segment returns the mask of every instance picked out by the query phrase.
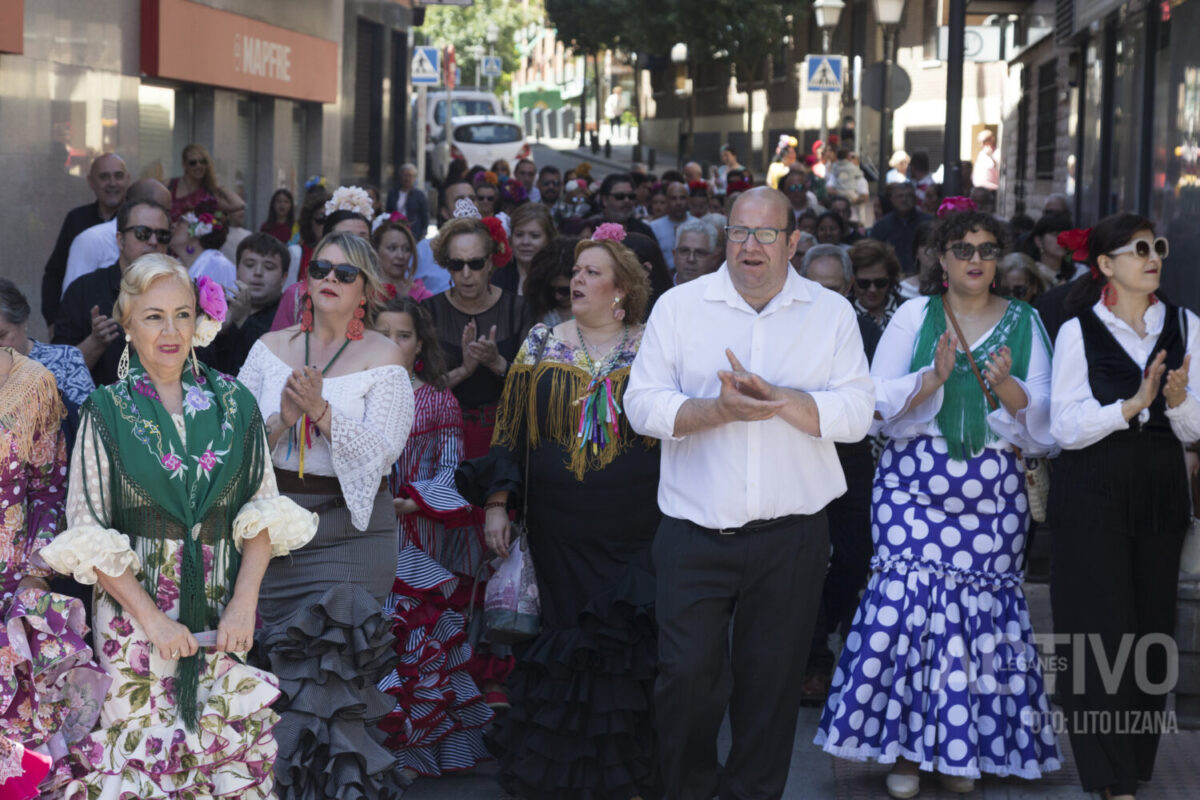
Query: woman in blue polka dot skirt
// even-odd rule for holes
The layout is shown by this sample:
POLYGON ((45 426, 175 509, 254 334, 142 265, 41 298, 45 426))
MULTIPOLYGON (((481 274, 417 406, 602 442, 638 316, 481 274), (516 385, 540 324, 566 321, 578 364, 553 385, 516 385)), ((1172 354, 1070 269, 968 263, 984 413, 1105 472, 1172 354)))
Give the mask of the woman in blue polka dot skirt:
POLYGON ((886 785, 893 798, 917 795, 920 770, 939 772, 945 788, 968 792, 982 772, 1034 778, 1061 765, 1040 673, 1020 572, 1029 517, 1022 467, 1011 445, 1031 454, 1045 453, 1054 445, 1049 430, 1050 344, 1034 310, 1028 305, 990 291, 1004 240, 1003 227, 990 216, 964 211, 945 218, 934 237, 941 265, 922 278, 925 295, 901 305, 880 341, 872 368, 877 393, 876 410, 890 439, 875 476, 872 505, 873 571, 837 667, 815 742, 837 757, 894 764, 886 785), (999 407, 992 412, 946 317, 950 306, 999 407))

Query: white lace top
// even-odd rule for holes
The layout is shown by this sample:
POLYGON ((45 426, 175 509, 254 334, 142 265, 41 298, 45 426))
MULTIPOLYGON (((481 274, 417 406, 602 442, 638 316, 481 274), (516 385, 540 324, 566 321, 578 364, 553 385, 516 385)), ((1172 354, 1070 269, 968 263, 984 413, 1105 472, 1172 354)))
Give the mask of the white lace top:
MULTIPOLYGON (((387 475, 403 449, 411 428, 414 411, 414 399, 409 375, 402 366, 389 365, 342 376, 325 377, 321 394, 330 404, 332 444, 318 433, 305 452, 305 474, 334 476, 339 480, 353 524, 359 530, 366 530, 381 477, 387 475)), ((293 369, 260 341, 253 346, 237 378, 256 396, 264 420, 280 411, 283 388, 293 369)), ((271 453, 275 467, 296 471, 299 467, 299 451, 286 433, 271 453)))
MULTIPOLYGON (((74 576, 78 582, 90 585, 97 582, 96 570, 117 578, 128 568, 138 572, 147 553, 134 551, 127 533, 106 527, 92 510, 96 508, 104 519, 111 519, 111 502, 109 494, 111 462, 102 439, 92 434, 90 418, 84 417, 71 462, 66 510, 68 527, 40 551, 42 558, 58 572, 74 576)), ((254 538, 266 530, 272 545, 272 555, 277 557, 304 546, 314 537, 317 526, 317 515, 304 510, 289 498, 279 495, 273 470, 265 469, 259 487, 251 499, 239 511, 233 522, 233 542, 240 552, 246 539, 254 538)), ((171 414, 181 440, 186 441, 185 421, 182 414, 171 414)))

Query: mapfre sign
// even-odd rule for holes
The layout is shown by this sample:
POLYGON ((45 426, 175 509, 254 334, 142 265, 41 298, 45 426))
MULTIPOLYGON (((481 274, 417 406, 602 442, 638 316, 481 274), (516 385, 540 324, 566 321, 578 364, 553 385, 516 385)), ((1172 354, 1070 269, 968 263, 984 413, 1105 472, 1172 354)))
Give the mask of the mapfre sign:
POLYGON ((142 0, 141 70, 145 75, 315 102, 336 102, 339 48, 338 43, 293 31, 185 0, 142 0))

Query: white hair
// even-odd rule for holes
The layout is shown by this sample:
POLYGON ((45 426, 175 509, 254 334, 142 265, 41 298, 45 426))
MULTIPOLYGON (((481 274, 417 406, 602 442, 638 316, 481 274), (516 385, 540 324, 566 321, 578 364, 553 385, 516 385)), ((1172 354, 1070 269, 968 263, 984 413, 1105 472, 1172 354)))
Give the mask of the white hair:
POLYGON ((686 233, 698 233, 704 235, 708 241, 709 250, 716 250, 718 239, 718 232, 716 228, 704 219, 689 219, 680 225, 676 230, 676 242, 678 242, 682 235, 686 233))

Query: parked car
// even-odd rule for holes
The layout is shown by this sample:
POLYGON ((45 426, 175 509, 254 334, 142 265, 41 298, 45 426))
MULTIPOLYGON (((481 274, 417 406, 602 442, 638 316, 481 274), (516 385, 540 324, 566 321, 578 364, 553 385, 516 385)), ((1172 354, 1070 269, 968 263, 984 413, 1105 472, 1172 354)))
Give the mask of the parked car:
POLYGON ((530 155, 531 149, 522 126, 509 117, 496 115, 474 115, 454 118, 453 141, 447 142, 443 136, 434 149, 431 165, 434 179, 440 181, 446 176, 451 159, 463 159, 469 166, 478 165, 488 168, 497 159, 506 159, 513 167, 517 161, 530 155))
MULTIPOLYGON (((483 115, 502 115, 503 111, 500 99, 494 94, 486 90, 467 88, 455 89, 452 94, 453 118, 483 115)), ((448 93, 444 91, 432 91, 426 93, 426 141, 431 144, 441 138, 446 119, 448 93)), ((415 127, 418 96, 414 91, 412 98, 411 122, 415 127)), ((412 140, 415 146, 416 136, 412 140)))

